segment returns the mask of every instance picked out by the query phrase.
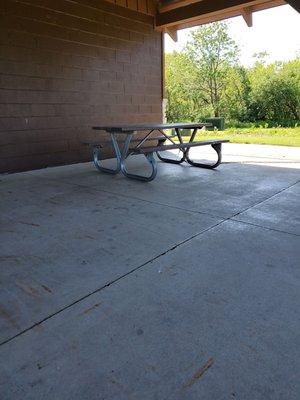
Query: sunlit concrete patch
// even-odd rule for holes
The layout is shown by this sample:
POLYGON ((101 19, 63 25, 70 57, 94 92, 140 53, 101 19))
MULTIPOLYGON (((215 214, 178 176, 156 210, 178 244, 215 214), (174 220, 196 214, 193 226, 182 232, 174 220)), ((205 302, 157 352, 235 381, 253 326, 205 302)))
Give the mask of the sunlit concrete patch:
MULTIPOLYGON (((277 146, 263 145, 245 144, 227 143, 222 146, 223 163, 236 163, 258 165, 262 165, 279 168, 300 169, 300 147, 277 146)), ((215 153, 208 145, 203 147, 196 147, 191 150, 191 156, 198 160, 213 160, 215 153)), ((174 156, 175 158, 175 151, 173 151, 174 156)))
POLYGON ((231 144, 224 147, 223 156, 224 162, 238 162, 246 164, 261 165, 278 168, 300 169, 300 147, 277 146, 246 144, 231 144))
POLYGON ((236 220, 257 224, 262 226, 287 232, 300 235, 300 183, 298 183, 283 191, 260 204, 259 204, 240 214, 236 218, 236 220))
POLYGON ((298 400, 300 391, 298 372, 300 368, 299 315, 299 237, 232 221, 227 221, 177 248, 106 288, 49 319, 40 325, 0 347, 0 397, 4 400, 53 398, 72 399, 120 399, 147 400, 162 399, 187 400, 240 398, 244 400, 286 399, 298 400))
MULTIPOLYGON (((186 165, 181 166, 162 163, 158 164, 158 174, 155 180, 147 184, 127 179, 121 175, 113 177, 96 171, 93 165, 74 168, 73 172, 69 169, 65 176, 62 172, 61 180, 67 183, 72 183, 86 187, 90 187, 108 192, 174 207, 186 210, 208 213, 222 217, 230 217, 275 194, 299 180, 299 170, 293 169, 274 168, 264 165, 251 165, 238 163, 226 163, 221 165, 215 170, 207 170, 186 165)), ((130 163, 131 169, 142 171, 144 166, 139 159, 133 159, 130 163)))
MULTIPOLYGON (((42 181, 54 181, 58 185, 65 185, 65 190, 73 191, 73 185, 97 190, 154 203, 191 211, 207 213, 226 218, 242 211, 258 202, 262 201, 286 188, 299 180, 299 170, 291 168, 290 169, 276 168, 260 165, 248 165, 237 162, 221 164, 218 169, 213 171, 196 168, 185 165, 181 166, 159 163, 159 170, 157 178, 149 183, 143 183, 127 179, 123 175, 111 176, 97 171, 91 163, 81 164, 32 172, 29 176, 37 173, 42 181)), ((137 157, 130 161, 129 167, 142 173, 144 166, 143 162, 137 157)), ((35 201, 33 194, 29 200, 35 201)), ((25 200, 28 195, 24 189, 25 200)))

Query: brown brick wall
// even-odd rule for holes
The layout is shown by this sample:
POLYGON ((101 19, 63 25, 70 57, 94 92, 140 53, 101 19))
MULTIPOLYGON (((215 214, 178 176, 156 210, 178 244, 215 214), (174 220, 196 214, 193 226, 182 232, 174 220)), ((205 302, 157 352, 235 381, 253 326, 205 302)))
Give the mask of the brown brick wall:
POLYGON ((91 125, 117 123, 156 122, 162 120, 161 103, 162 92, 161 49, 161 34, 153 30, 153 17, 100 0, 80 0, 76 1, 58 0, 26 0, 22 1, 0 0, 0 172, 17 171, 86 160, 90 159, 90 152, 79 143, 82 138, 95 135, 91 129, 91 125))

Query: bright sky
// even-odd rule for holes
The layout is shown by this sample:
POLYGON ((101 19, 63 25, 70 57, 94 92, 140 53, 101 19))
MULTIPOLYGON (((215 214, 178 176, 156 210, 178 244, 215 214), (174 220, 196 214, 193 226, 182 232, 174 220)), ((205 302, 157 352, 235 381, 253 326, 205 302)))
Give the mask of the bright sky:
MULTIPOLYGON (((295 58, 298 54, 300 57, 300 16, 290 5, 285 5, 254 13, 253 14, 253 27, 248 28, 242 17, 237 17, 229 19, 229 33, 239 46, 241 51, 240 59, 242 64, 249 67, 253 62, 253 54, 259 52, 266 51, 269 55, 268 62, 279 61, 286 61, 295 58)), ((175 50, 179 51, 183 49, 188 38, 189 31, 194 28, 178 31, 178 43, 173 42, 168 35, 165 35, 165 51, 168 52, 175 50)))

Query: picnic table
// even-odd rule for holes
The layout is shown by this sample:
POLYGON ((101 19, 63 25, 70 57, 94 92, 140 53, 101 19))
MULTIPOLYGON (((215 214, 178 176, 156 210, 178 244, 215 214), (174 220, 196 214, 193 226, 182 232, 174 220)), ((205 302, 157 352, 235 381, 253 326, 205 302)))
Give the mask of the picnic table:
POLYGON ((194 140, 199 129, 205 129, 212 126, 210 123, 175 123, 171 124, 120 124, 114 125, 94 126, 93 129, 110 135, 110 142, 113 147, 117 163, 116 168, 108 168, 103 166, 100 159, 101 150, 110 143, 101 139, 94 141, 85 140, 83 143, 92 146, 94 165, 100 171, 112 174, 116 174, 121 171, 126 177, 143 181, 150 181, 154 179, 157 173, 157 161, 154 155, 156 154, 159 159, 164 162, 176 164, 180 164, 186 162, 195 167, 214 169, 221 163, 221 144, 229 140, 221 140, 195 141, 194 140), (124 162, 130 155, 143 154, 151 167, 151 172, 148 176, 129 173, 124 162), (217 152, 217 160, 214 164, 200 163, 192 160, 189 155, 189 152, 192 147, 209 145, 217 152), (181 153, 181 159, 173 159, 161 154, 162 151, 178 149, 181 153), (188 142, 183 142, 182 133, 183 129, 192 131, 188 142), (136 138, 136 134, 144 132, 143 138, 136 138), (175 133, 171 135, 166 133, 165 131, 170 129, 175 133), (145 145, 149 141, 157 143, 154 145, 145 145))

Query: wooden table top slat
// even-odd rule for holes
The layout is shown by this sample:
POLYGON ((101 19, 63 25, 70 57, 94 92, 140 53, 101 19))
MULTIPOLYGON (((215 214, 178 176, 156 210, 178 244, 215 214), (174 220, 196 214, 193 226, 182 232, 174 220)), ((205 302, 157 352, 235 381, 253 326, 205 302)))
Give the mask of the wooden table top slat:
POLYGON ((167 129, 191 129, 207 127, 211 127, 213 125, 210 123, 174 123, 168 124, 148 123, 143 124, 119 124, 113 125, 95 126, 91 127, 95 130, 102 130, 107 132, 122 133, 128 134, 129 133, 134 133, 140 131, 146 130, 167 129))

